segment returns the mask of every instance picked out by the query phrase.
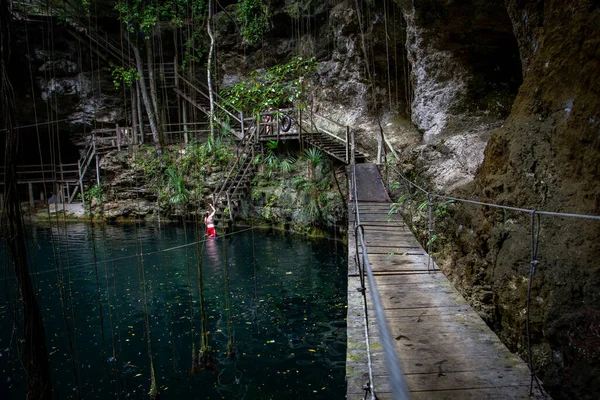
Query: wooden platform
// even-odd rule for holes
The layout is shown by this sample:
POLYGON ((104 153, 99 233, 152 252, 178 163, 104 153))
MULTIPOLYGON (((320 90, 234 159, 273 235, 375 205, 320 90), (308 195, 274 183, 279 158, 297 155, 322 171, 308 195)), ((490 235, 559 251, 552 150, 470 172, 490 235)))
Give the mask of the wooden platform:
MULTIPOLYGON (((360 222, 364 229, 366 245, 377 285, 411 397, 417 399, 513 399, 529 397, 530 374, 526 363, 508 350, 456 290, 428 256, 399 216, 388 219, 389 202, 359 202, 360 222)), ((365 339, 363 297, 357 289, 360 285, 355 259, 357 247, 355 243, 353 204, 349 204, 349 247, 348 308, 347 399, 362 399, 365 393, 362 388, 369 380, 365 339)), ((373 385, 378 399, 392 399, 392 395, 371 300, 368 296, 369 333, 374 374, 373 385)), ((534 388, 534 398, 543 398, 534 388)))

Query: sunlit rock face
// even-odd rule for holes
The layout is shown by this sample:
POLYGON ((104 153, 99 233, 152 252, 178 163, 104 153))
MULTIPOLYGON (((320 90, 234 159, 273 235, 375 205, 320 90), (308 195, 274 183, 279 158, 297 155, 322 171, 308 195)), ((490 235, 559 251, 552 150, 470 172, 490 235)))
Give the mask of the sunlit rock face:
POLYGON ((423 131, 425 143, 431 143, 443 136, 458 133, 464 125, 493 123, 506 117, 521 79, 521 70, 517 45, 509 18, 502 0, 489 1, 471 0, 452 2, 440 0, 413 1, 399 0, 407 25, 407 49, 412 68, 412 82, 414 89, 414 97, 412 105, 412 118, 417 127, 423 131))

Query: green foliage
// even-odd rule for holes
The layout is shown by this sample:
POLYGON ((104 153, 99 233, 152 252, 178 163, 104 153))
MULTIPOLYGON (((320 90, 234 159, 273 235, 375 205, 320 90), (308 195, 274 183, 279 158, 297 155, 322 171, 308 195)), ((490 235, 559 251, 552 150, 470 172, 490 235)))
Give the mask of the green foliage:
MULTIPOLYGON (((420 241, 425 248, 427 248, 436 241, 444 237, 443 232, 447 231, 450 220, 447 216, 449 206, 454 203, 454 200, 436 200, 434 196, 431 205, 434 229, 439 232, 429 232, 429 209, 430 203, 425 193, 419 190, 414 190, 414 188, 405 182, 393 182, 389 185, 390 192, 395 194, 400 192, 398 200, 391 204, 388 214, 388 220, 391 220, 395 214, 401 213, 415 235, 420 241)), ((423 180, 413 170, 409 179, 413 182, 423 180)), ((427 183, 419 182, 423 186, 427 187, 427 183)), ((397 252, 390 253, 390 257, 397 252)))
POLYGON ((251 73, 249 80, 243 81, 221 93, 226 103, 241 110, 250 115, 257 115, 270 109, 277 109, 295 106, 300 107, 305 106, 305 90, 309 87, 303 83, 304 78, 316 70, 317 62, 315 58, 305 59, 301 57, 297 57, 288 63, 277 65, 267 70, 256 70, 251 73))
POLYGON ((192 142, 183 149, 178 147, 166 148, 159 156, 153 147, 143 146, 137 154, 132 166, 145 180, 148 187, 157 194, 161 203, 176 206, 185 206, 191 203, 200 201, 205 194, 206 189, 205 184, 207 175, 215 168, 222 168, 228 164, 234 154, 226 139, 217 136, 215 139, 210 139, 205 143, 192 142))
POLYGON ((267 220, 269 220, 273 217, 272 210, 273 206, 278 196, 274 193, 269 197, 269 199, 266 204, 263 208, 262 213, 263 217, 267 220))
POLYGON ((323 153, 319 149, 315 147, 306 148, 304 152, 304 156, 308 163, 308 173, 309 177, 313 182, 316 178, 316 168, 322 163, 323 159, 323 153))
POLYGON ((272 151, 277 149, 278 147, 279 142, 278 141, 270 140, 268 141, 267 141, 265 145, 268 148, 266 149, 272 150, 272 151))
POLYGON ((160 20, 177 26, 181 26, 185 20, 193 19, 203 15, 205 4, 205 0, 119 0, 115 6, 115 10, 119 12, 120 18, 125 24, 128 30, 134 33, 139 32, 148 38, 160 20))
POLYGON ((87 189, 85 193, 85 199, 90 206, 93 201, 99 206, 103 205, 106 199, 106 194, 103 187, 97 184, 87 189))
POLYGON ((207 53, 208 44, 207 33, 204 27, 206 23, 207 13, 207 3, 203 0, 176 0, 187 4, 187 13, 184 18, 191 23, 193 27, 189 35, 186 36, 183 43, 183 54, 181 68, 185 72, 190 64, 201 62, 207 53))
POLYGON ((306 16, 306 13, 310 13, 310 8, 314 0, 287 0, 285 3, 284 10, 289 16, 295 19, 300 19, 303 15, 306 16))
POLYGON ((269 11, 268 7, 263 0, 238 0, 238 20, 241 26, 241 34, 243 39, 246 44, 254 45, 260 42, 264 33, 269 29, 269 11))
POLYGON ((111 73, 113 77, 113 83, 115 88, 119 88, 123 83, 127 87, 131 87, 134 83, 140 79, 139 75, 136 69, 132 67, 126 67, 116 66, 112 63, 109 64, 112 69, 111 73))
POLYGON ((279 166, 280 172, 284 174, 288 174, 292 172, 294 169, 294 165, 296 161, 297 160, 292 157, 288 157, 280 162, 279 166))
POLYGON ((185 186, 184 181, 183 175, 178 171, 176 167, 172 166, 167 168, 166 172, 168 179, 168 187, 170 196, 169 201, 172 204, 177 205, 184 204, 188 201, 190 192, 185 186))

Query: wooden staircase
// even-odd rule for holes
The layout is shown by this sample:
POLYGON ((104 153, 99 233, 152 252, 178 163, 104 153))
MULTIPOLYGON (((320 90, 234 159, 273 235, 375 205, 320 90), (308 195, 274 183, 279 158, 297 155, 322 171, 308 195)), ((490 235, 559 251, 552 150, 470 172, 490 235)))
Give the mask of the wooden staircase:
POLYGON ((261 152, 261 146, 255 142, 255 126, 251 125, 236 149, 237 156, 228 168, 228 172, 223 182, 215 191, 211 196, 213 204, 216 210, 215 219, 215 225, 222 221, 233 221, 241 210, 242 200, 246 198, 249 193, 251 182, 256 172, 256 167, 254 163, 255 155, 261 152))
MULTIPOLYGON (((342 162, 347 164, 346 160, 351 156, 347 152, 347 147, 341 142, 322 132, 315 132, 313 133, 307 133, 303 135, 304 143, 308 146, 317 148, 332 157, 342 162)), ((354 153, 354 158, 355 162, 362 163, 365 159, 365 155, 356 151, 354 153)))

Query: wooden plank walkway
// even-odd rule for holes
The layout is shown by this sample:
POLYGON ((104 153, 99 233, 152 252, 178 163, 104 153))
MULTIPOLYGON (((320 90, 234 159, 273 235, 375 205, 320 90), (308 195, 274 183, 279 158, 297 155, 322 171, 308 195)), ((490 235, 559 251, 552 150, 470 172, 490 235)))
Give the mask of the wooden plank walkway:
MULTIPOLYGON (((456 290, 428 256, 399 216, 388 219, 389 203, 386 195, 375 193, 381 183, 372 177, 373 170, 365 174, 357 173, 357 180, 360 220, 364 233, 368 254, 387 319, 411 397, 416 399, 513 399, 529 397, 530 374, 527 365, 516 355, 511 353, 456 290), (361 193, 362 178, 367 178, 368 191, 361 193)), ((346 372, 347 373, 347 399, 362 399, 365 393, 363 386, 369 382, 364 325, 363 298, 358 289, 360 285, 355 255, 360 246, 356 244, 354 225, 355 218, 353 198, 349 210, 348 340, 346 372)), ((372 302, 368 296, 369 336, 373 366, 373 386, 379 400, 393 398, 385 364, 372 302)), ((534 398, 543 398, 536 389, 534 384, 534 398)))

